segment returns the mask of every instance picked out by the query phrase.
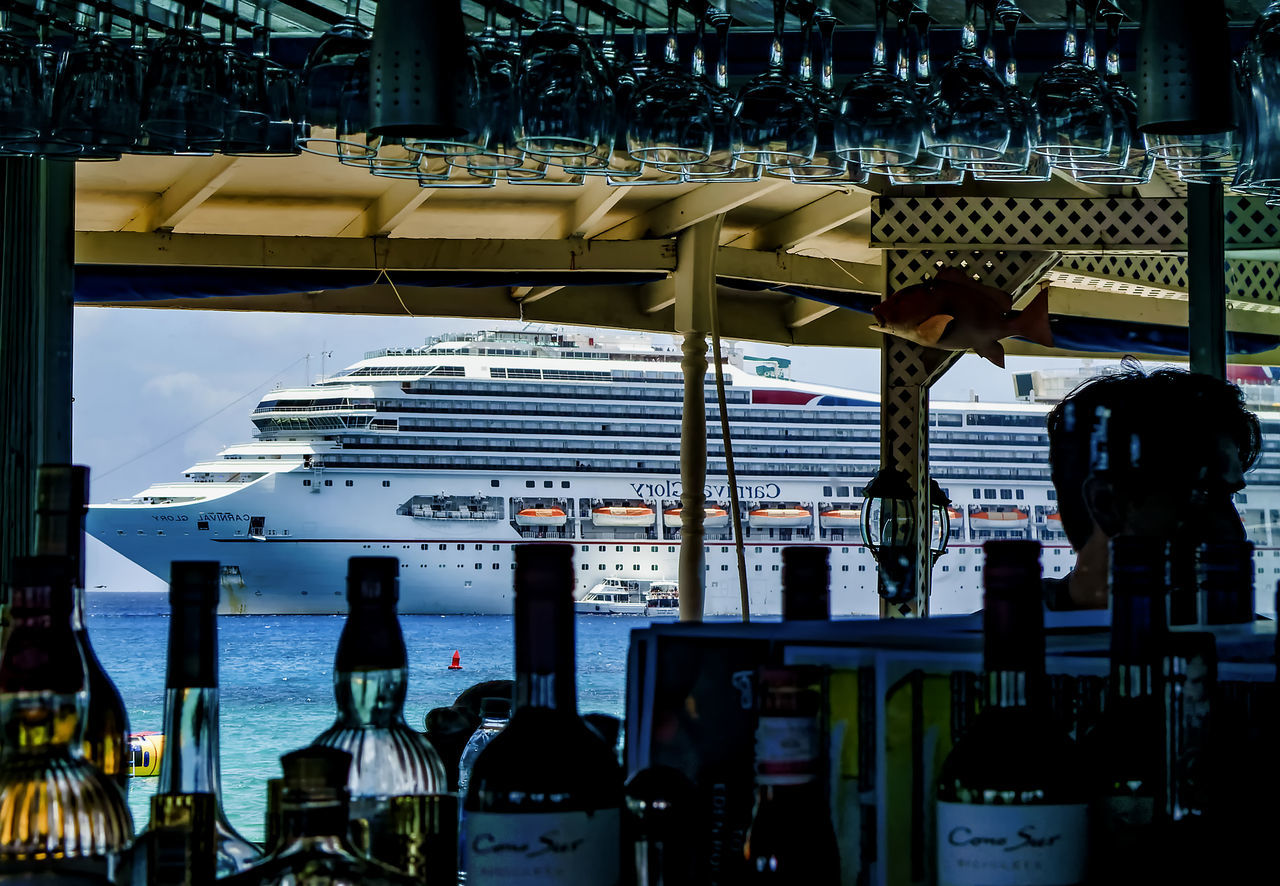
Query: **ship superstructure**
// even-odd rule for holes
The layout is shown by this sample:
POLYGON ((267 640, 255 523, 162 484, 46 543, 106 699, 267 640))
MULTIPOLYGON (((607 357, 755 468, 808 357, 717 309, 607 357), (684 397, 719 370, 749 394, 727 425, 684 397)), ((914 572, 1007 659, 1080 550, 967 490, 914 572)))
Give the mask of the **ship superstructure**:
MULTIPOLYGON (((252 411, 258 437, 190 467, 180 482, 156 484, 132 497, 91 507, 91 534, 160 577, 175 559, 215 559, 223 564, 224 613, 343 613, 345 561, 354 555, 395 555, 400 561, 402 613, 507 613, 512 605, 513 544, 540 540, 573 542, 581 594, 604 580, 674 580, 681 540, 679 450, 683 389, 679 350, 647 336, 491 331, 431 339, 424 347, 382 350, 311 386, 272 390, 252 411)), ((863 488, 879 465, 879 398, 874 394, 791 380, 786 359, 752 358, 730 348, 723 366, 753 613, 779 612, 782 545, 821 544, 831 547, 832 607, 836 613, 873 614, 878 610, 875 562, 860 540, 863 488)), ((930 415, 931 472, 953 500, 950 548, 934 569, 932 612, 971 612, 981 605, 981 543, 992 537, 1034 538, 1044 543, 1046 575, 1066 574, 1074 559, 1062 531, 1047 465, 1046 403, 934 403, 930 415)), ((713 433, 708 440, 705 534, 707 614, 732 614, 739 610, 739 588, 723 446, 713 433)), ((1280 538, 1280 459, 1269 447, 1238 505, 1268 573, 1280 538)), ((707 420, 713 428, 721 421, 708 373, 707 420)), ((1266 431, 1280 431, 1279 415, 1263 420, 1266 431)))

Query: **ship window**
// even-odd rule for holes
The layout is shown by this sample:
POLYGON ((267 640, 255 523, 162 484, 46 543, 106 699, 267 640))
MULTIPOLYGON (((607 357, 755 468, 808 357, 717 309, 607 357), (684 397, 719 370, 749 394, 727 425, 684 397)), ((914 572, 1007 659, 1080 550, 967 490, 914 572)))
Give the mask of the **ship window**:
POLYGON ((553 484, 553 482, 549 480, 543 482, 544 488, 552 488, 553 484))
POLYGON ((866 570, 866 565, 864 564, 859 564, 858 569, 859 572, 865 572, 866 570))
POLYGON ((944 572, 948 572, 949 570, 949 566, 945 565, 942 566, 942 571, 944 572))
POLYGON ((305 479, 301 482, 304 487, 308 487, 311 486, 311 480, 309 479, 305 479))
POLYGON ((837 489, 837 494, 842 497, 847 497, 849 494, 849 486, 839 486, 837 489))
POLYGON ((844 572, 848 572, 849 568, 848 564, 845 564, 841 566, 841 571, 844 572))
POLYGON ((140 529, 136 531, 139 536, 143 536, 145 535, 145 531, 140 529))
POLYGON ((421 550, 428 550, 429 547, 428 544, 423 543, 425 544, 421 544, 421 550))
POLYGON ((636 545, 637 546, 633 546, 633 552, 640 552, 641 549, 640 546, 636 545))
POLYGON ((588 571, 590 567, 589 568, 589 564, 583 563, 580 568, 583 571, 588 571))
POLYGON ((668 546, 668 552, 673 554, 676 550, 675 546, 668 546))
POLYGON ((1056 490, 1051 489, 1047 491, 1047 500, 1053 501, 1057 500, 1056 490))
MULTIPOLYGON (((349 479, 345 481, 345 486, 348 487, 352 487, 353 485, 353 480, 349 479)), ((385 486, 385 482, 384 480, 384 484, 385 486)))
POLYGON ((491 479, 491 487, 496 488, 500 486, 500 481, 496 479, 491 479))
POLYGON ((207 531, 209 529, 209 525, 207 521, 197 521, 197 530, 207 531))
POLYGON ((777 554, 775 553, 779 553, 780 549, 779 547, 775 546, 771 548, 771 552, 777 554))
POLYGON ((483 550, 483 545, 478 543, 475 546, 476 551, 483 550))
POLYGON ((622 552, 625 548, 621 545, 617 545, 615 548, 616 552, 622 552))
POLYGON ((657 564, 651 564, 651 571, 657 571, 659 567, 658 566, 657 564))
POLYGON ((966 571, 966 567, 965 565, 961 565, 958 567, 958 571, 962 572, 966 571))
POLYGON ((561 487, 564 488, 570 488, 570 481, 561 481, 561 487))
POLYGON ((772 571, 780 571, 780 566, 776 564, 772 566, 772 571))
POLYGON ((475 565, 475 569, 477 570, 481 570, 483 568, 483 564, 481 563, 476 563, 475 565))
POLYGON ((324 485, 327 487, 331 487, 333 485, 333 481, 328 479, 324 481, 324 485))
POLYGON ((823 496, 831 496, 833 493, 833 487, 829 486, 823 486, 823 496))
POLYGON ((1015 496, 1017 500, 1024 500, 1024 490, 1019 489, 1015 491, 1015 496))
POLYGON ((457 546, 457 550, 465 550, 465 545, 463 544, 458 544, 457 546))
POLYGON ((616 564, 615 566, 615 570, 618 571, 622 571, 624 567, 623 568, 623 564, 616 564))
POLYGON ((603 571, 606 569, 605 564, 599 564, 598 569, 599 571, 603 571))
POLYGON ((721 566, 721 570, 724 571, 728 571, 728 567, 729 568, 727 564, 722 564, 721 566))
POLYGON ((383 480, 382 483, 382 487, 387 488, 391 487, 390 486, 390 481, 388 480, 383 480))
POLYGON ((439 550, 443 551, 447 549, 447 545, 442 543, 440 544, 439 545, 439 550))
POLYGON ((162 530, 157 530, 156 534, 158 535, 156 536, 164 536, 165 532, 162 530))
POLYGON ((640 566, 639 564, 633 564, 632 568, 634 572, 635 571, 639 571, 641 567, 640 566))
POLYGON ((1013 498, 1013 491, 1010 489, 1000 489, 1000 498, 1003 500, 1009 500, 1013 498))
POLYGON ((762 565, 754 565, 754 570, 758 572, 762 571, 762 565))
POLYGON ((525 484, 527 488, 534 488, 535 486, 535 481, 529 480, 527 480, 525 484))
POLYGON ((754 549, 755 554, 756 553, 762 553, 762 547, 758 546, 754 549))
POLYGON ((591 546, 587 545, 583 545, 582 544, 581 549, 583 553, 589 552, 591 546))
POLYGON ((497 552, 500 548, 501 547, 497 544, 493 544, 495 545, 492 545, 492 550, 497 552))
POLYGON ((598 546, 598 551, 601 552, 605 552, 607 549, 607 547, 603 545, 599 545, 601 546, 598 546))

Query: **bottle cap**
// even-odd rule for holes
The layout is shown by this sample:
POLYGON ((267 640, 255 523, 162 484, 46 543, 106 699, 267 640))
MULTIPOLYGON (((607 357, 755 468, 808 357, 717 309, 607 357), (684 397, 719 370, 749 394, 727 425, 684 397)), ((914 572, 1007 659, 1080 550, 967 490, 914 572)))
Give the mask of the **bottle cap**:
POLYGON ((528 597, 559 598, 571 599, 574 584, 573 559, 573 544, 549 542, 545 543, 515 545, 515 588, 517 595, 528 597))
POLYGON ((830 617, 829 588, 830 576, 829 559, 830 548, 823 546, 786 546, 782 550, 783 619, 788 621, 801 620, 826 620, 830 617))
POLYGON ((322 746, 309 746, 281 756, 283 774, 283 789, 287 799, 289 794, 297 792, 317 798, 324 796, 336 796, 346 791, 352 755, 343 750, 322 746))
POLYGON ((511 699, 502 697, 484 697, 481 702, 480 714, 482 718, 489 718, 504 719, 509 718, 511 711, 511 699))
POLYGON ((12 573, 10 607, 14 615, 48 613, 56 619, 69 618, 74 605, 73 579, 74 567, 70 558, 64 556, 42 555, 17 557, 12 562, 12 573))
POLYGON ((1006 539, 986 541, 984 545, 983 583, 985 595, 1003 598, 1019 597, 1024 595, 1039 600, 1040 595, 1041 566, 1040 562, 1041 546, 1038 541, 1006 539))
POLYGON ((170 568, 169 599, 170 605, 175 608, 192 606, 207 607, 216 607, 219 601, 220 589, 220 563, 216 561, 173 561, 170 568))
POLYGON ((1171 572, 1169 542, 1164 538, 1140 536, 1117 536, 1109 540, 1110 562, 1109 580, 1112 593, 1164 594, 1169 588, 1171 572))
POLYGON ((347 586, 347 598, 349 605, 368 604, 387 606, 395 606, 398 601, 398 583, 399 561, 394 557, 351 557, 348 563, 347 586))

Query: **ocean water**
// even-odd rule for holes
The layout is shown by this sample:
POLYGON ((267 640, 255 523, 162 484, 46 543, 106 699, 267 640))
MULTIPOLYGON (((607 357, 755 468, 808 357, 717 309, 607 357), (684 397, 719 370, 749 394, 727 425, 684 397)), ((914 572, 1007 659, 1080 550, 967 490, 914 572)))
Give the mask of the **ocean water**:
MULTIPOLYGON (((332 663, 344 616, 222 616, 218 625, 223 805, 231 821, 247 839, 261 841, 266 800, 265 780, 280 775, 279 756, 309 743, 333 722, 332 663)), ((419 730, 429 709, 449 705, 464 690, 477 682, 513 677, 513 624, 511 616, 401 616, 410 665, 406 721, 419 730), (460 651, 462 671, 447 670, 455 650, 460 651)), ((90 592, 87 597, 88 629, 95 650, 125 700, 133 732, 162 730, 168 617, 167 594, 90 592)), ((576 621, 577 683, 580 712, 600 711, 621 717, 624 711, 626 658, 630 631, 648 623, 633 617, 579 616, 576 621)), ((129 800, 138 829, 149 820, 149 799, 158 785, 155 778, 132 779, 129 800)))

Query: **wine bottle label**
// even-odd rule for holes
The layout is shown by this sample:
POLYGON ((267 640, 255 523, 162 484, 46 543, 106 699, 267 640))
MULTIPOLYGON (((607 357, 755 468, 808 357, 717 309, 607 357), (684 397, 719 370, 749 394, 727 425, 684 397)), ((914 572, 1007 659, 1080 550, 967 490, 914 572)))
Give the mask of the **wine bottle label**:
POLYGON ((937 881, 940 886, 1066 886, 1085 882, 1087 861, 1087 806, 1083 804, 994 806, 939 802, 937 806, 937 881))
POLYGON ((615 886, 620 880, 620 809, 602 809, 591 812, 560 812, 513 814, 465 812, 463 817, 461 849, 469 886, 556 886, 568 883, 596 886, 615 886))
POLYGON ((816 724, 813 717, 782 717, 760 716, 756 732, 757 784, 784 785, 805 783, 814 779, 819 750, 816 724))

